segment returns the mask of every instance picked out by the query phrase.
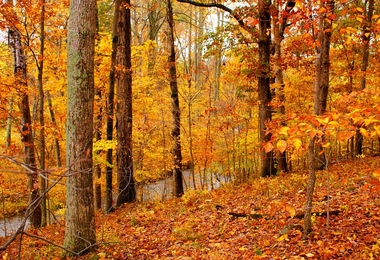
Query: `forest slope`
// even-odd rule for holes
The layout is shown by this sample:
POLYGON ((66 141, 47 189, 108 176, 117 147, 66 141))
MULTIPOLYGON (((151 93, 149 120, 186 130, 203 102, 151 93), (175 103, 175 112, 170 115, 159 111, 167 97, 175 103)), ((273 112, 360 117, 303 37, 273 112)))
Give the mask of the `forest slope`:
MULTIPOLYGON (((230 184, 212 192, 200 191, 189 191, 180 199, 173 199, 165 202, 128 204, 107 215, 97 213, 97 240, 99 244, 96 251, 82 258, 85 259, 380 259, 380 183, 378 179, 380 171, 380 157, 375 157, 343 162, 337 162, 329 167, 328 171, 318 172, 313 212, 323 213, 314 215, 313 231, 306 242, 302 237, 302 229, 307 173, 296 173, 263 179, 256 179, 249 183, 238 185, 230 184)), ((61 249, 38 239, 23 235, 20 259, 59 259, 61 249)), ((63 243, 64 223, 60 222, 37 230, 27 230, 28 235, 42 237, 60 245, 63 243)), ((2 255, 3 259, 16 259, 20 250, 18 238, 2 255)))

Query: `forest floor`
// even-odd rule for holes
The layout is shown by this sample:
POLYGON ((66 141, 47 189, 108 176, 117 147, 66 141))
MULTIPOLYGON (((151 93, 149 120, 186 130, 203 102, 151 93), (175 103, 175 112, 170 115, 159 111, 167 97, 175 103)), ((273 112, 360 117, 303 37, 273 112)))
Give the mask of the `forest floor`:
MULTIPOLYGON (((262 178, 238 185, 229 184, 214 191, 189 191, 181 198, 160 202, 127 204, 108 214, 98 212, 96 220, 98 245, 95 251, 77 259, 380 259, 380 157, 375 157, 335 163, 326 170, 318 172, 314 198, 313 230, 307 241, 302 238, 303 217, 307 177, 307 173, 294 173, 268 178, 262 178)), ((21 240, 17 239, 1 254, 3 259, 21 259, 59 259, 62 249, 45 241, 48 240, 58 245, 62 245, 64 236, 64 222, 60 221, 45 228, 27 230, 21 240)), ((1 238, 0 242, 2 246, 7 238, 1 238)))

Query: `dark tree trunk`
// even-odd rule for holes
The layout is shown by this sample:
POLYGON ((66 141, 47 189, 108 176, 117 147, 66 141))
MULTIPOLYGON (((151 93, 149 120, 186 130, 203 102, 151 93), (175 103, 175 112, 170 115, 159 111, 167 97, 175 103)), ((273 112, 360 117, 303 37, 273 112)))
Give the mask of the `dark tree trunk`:
MULTIPOLYGON (((109 76, 110 80, 108 94, 107 106, 106 134, 107 141, 113 141, 114 112, 114 106, 115 84, 115 74, 116 56, 118 40, 117 33, 119 16, 120 4, 120 0, 115 0, 114 15, 113 19, 112 42, 111 67, 109 76)), ((112 203, 113 201, 113 186, 112 188, 113 172, 112 168, 113 160, 113 149, 107 149, 106 159, 107 163, 106 170, 106 186, 105 211, 107 212, 112 211, 113 207, 112 203)))
POLYGON ((132 141, 132 81, 131 58, 131 31, 130 8, 130 0, 121 0, 118 27, 118 43, 116 59, 116 66, 120 68, 116 71, 117 87, 117 104, 116 108, 117 124, 116 123, 118 145, 117 146, 117 159, 118 193, 116 205, 119 206, 124 203, 128 202, 132 202, 136 200, 135 180, 133 174, 132 141))
MULTIPOLYGON (((17 79, 17 83, 21 90, 19 107, 21 115, 21 134, 24 147, 25 164, 29 166, 29 171, 27 171, 29 195, 29 205, 31 205, 31 211, 26 214, 30 214, 30 221, 34 227, 40 227, 41 223, 41 210, 39 198, 39 188, 37 167, 36 166, 35 149, 32 131, 32 122, 29 101, 29 97, 26 92, 27 82, 27 75, 26 58, 23 49, 20 32, 15 28, 11 28, 9 31, 9 42, 12 49, 14 60, 14 74, 17 79)), ((8 4, 12 4, 10 1, 8 4)))
MULTIPOLYGON (((271 139, 271 135, 266 133, 266 123, 270 121, 272 112, 269 104, 272 99, 270 88, 270 51, 271 35, 270 31, 271 27, 271 20, 270 11, 271 1, 263 0, 259 0, 258 7, 259 5, 259 67, 258 90, 259 112, 259 129, 260 143, 264 144, 271 139)), ((261 167, 260 172, 262 177, 270 176, 275 174, 273 151, 267 152, 262 148, 260 153, 261 163, 261 167)))
POLYGON ((171 134, 173 145, 172 152, 173 160, 173 164, 174 196, 178 197, 182 196, 184 192, 182 174, 182 158, 180 138, 180 114, 179 99, 177 82, 176 63, 175 51, 174 38, 174 25, 173 12, 172 7, 171 0, 167 0, 167 20, 169 28, 168 35, 168 56, 169 76, 171 95, 172 124, 172 130, 171 134))
MULTIPOLYGON (((372 19, 374 8, 374 0, 368 0, 368 9, 367 18, 363 26, 362 40, 363 42, 363 53, 361 70, 364 74, 361 79, 360 86, 361 90, 365 89, 366 87, 366 74, 365 76, 369 63, 369 57, 370 53, 369 50, 371 37, 372 27, 372 19)), ((361 125, 357 127, 359 128, 356 132, 355 155, 361 155, 363 152, 363 144, 364 138, 359 129, 360 129, 361 125)))
POLYGON ((66 183, 66 225, 64 246, 70 250, 77 253, 83 253, 92 249, 96 241, 93 187, 93 165, 92 158, 93 142, 94 88, 94 56, 96 25, 96 0, 71 0, 69 21, 68 26, 68 55, 67 74, 68 80, 66 136, 66 166, 68 169, 66 183))
MULTIPOLYGON (((45 134, 44 127, 45 129, 44 118, 44 107, 45 99, 43 85, 43 74, 44 64, 45 32, 44 28, 45 24, 45 0, 42 0, 41 13, 40 36, 40 61, 38 65, 38 80, 39 100, 38 115, 40 126, 39 149, 40 165, 40 169, 42 172, 40 180, 40 186, 41 194, 44 194, 47 188, 46 175, 44 172, 45 168, 45 134)), ((46 195, 43 195, 41 199, 41 226, 45 226, 47 223, 47 212, 46 195)))
MULTIPOLYGON (((59 141, 56 135, 56 131, 54 131, 54 145, 56 156, 56 165, 57 167, 61 167, 61 153, 60 148, 59 141)), ((50 118, 51 116, 51 121, 55 127, 57 127, 54 110, 53 109, 53 105, 51 97, 49 91, 47 91, 46 94, 46 96, 49 108, 50 118)))

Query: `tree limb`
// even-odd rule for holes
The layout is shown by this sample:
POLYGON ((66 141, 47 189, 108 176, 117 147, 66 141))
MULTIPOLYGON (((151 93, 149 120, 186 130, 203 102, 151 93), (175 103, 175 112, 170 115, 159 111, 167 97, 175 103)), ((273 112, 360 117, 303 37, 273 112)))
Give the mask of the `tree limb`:
POLYGON ((230 8, 222 4, 213 2, 211 3, 207 3, 199 2, 192 0, 177 0, 178 2, 191 4, 192 5, 200 7, 215 7, 220 9, 224 11, 229 13, 230 15, 236 19, 239 24, 243 29, 248 30, 248 28, 242 17, 233 10, 230 8))

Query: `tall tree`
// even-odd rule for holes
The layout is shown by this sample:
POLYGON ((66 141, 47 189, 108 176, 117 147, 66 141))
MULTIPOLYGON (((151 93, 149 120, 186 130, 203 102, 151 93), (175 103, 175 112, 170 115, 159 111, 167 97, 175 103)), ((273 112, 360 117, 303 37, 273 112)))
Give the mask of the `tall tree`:
MULTIPOLYGON (((319 27, 317 33, 317 54, 315 62, 315 72, 314 95, 314 114, 318 116, 322 115, 326 112, 328 92, 329 82, 330 52, 331 33, 332 29, 334 6, 334 0, 328 0, 325 2, 321 2, 319 16, 319 27)), ((306 196, 304 223, 304 237, 306 238, 311 231, 311 224, 312 200, 316 178, 316 170, 325 166, 325 156, 321 157, 321 153, 323 153, 322 141, 317 139, 323 137, 314 136, 310 138, 308 151, 309 163, 309 172, 306 196)))
POLYGON ((68 102, 67 107, 66 138, 66 165, 68 169, 66 183, 66 226, 64 246, 70 250, 77 253, 83 253, 92 248, 96 241, 93 189, 93 165, 92 161, 93 139, 94 89, 94 60, 96 25, 96 0, 71 0, 68 27, 68 56, 67 67, 68 89, 67 98, 68 102))
MULTIPOLYGON (((27 90, 27 69, 26 58, 23 45, 21 39, 21 32, 15 27, 11 27, 9 30, 9 43, 12 49, 14 61, 14 73, 17 80, 17 83, 20 88, 20 101, 19 106, 21 114, 21 132, 24 149, 25 163, 29 167, 29 171, 27 174, 28 178, 29 200, 29 205, 33 204, 32 211, 27 213, 30 215, 30 221, 34 227, 41 227, 41 209, 39 201, 39 192, 38 173, 36 165, 35 148, 32 130, 32 121, 29 102, 29 96, 27 90)), ((8 8, 12 9, 13 2, 7 1, 8 8)))
POLYGON ((38 84, 39 100, 38 115, 40 126, 39 140, 40 170, 42 170, 40 181, 40 188, 43 195, 41 199, 41 226, 45 226, 47 223, 47 208, 45 192, 46 190, 46 175, 44 174, 45 166, 45 137, 44 106, 45 99, 44 94, 43 82, 44 60, 45 38, 45 0, 41 0, 41 13, 40 36, 40 61, 37 60, 38 74, 38 84))
MULTIPOLYGON (((364 74, 361 78, 360 81, 360 89, 363 89, 362 90, 366 88, 366 76, 365 74, 367 70, 369 64, 370 48, 369 50, 370 45, 372 26, 372 20, 374 9, 374 0, 368 0, 370 1, 365 1, 365 4, 368 5, 366 20, 363 23, 362 42, 363 40, 363 52, 361 70, 364 74)), ((362 146, 363 148, 363 136, 360 132, 360 127, 362 126, 359 126, 356 132, 356 136, 355 137, 356 141, 355 146, 355 155, 361 155, 363 151, 362 146)))
MULTIPOLYGON (((114 13, 112 31, 112 42, 111 65, 109 77, 109 84, 107 102, 106 112, 107 116, 106 123, 106 135, 107 141, 113 141, 114 113, 114 106, 115 84, 115 73, 116 57, 118 38, 117 34, 118 26, 119 15, 120 5, 120 0, 115 0, 114 7, 114 13)), ((113 172, 112 168, 113 160, 113 149, 108 149, 106 155, 107 166, 106 167, 106 188, 105 207, 105 211, 108 212, 112 210, 113 192, 112 182, 113 172)))
MULTIPOLYGON (((266 143, 271 139, 271 135, 266 133, 266 124, 271 120, 272 114, 272 110, 270 104, 272 97, 270 87, 270 56, 271 34, 270 32, 271 28, 271 18, 270 11, 271 1, 263 0, 259 0, 258 4, 259 18, 259 57, 259 66, 258 89, 259 115, 259 133, 261 143, 266 143)), ((264 177, 275 174, 274 159, 273 151, 267 152, 263 149, 261 151, 261 163, 260 174, 264 177)))
POLYGON ((167 6, 168 37, 167 41, 168 43, 168 57, 169 77, 171 96, 172 125, 172 130, 171 134, 173 145, 172 151, 173 161, 173 173, 174 185, 173 190, 174 196, 179 197, 183 195, 184 191, 183 185, 182 166, 182 155, 180 137, 180 115, 179 98, 177 81, 176 62, 176 57, 174 39, 174 25, 173 12, 171 0, 166 0, 167 6))
MULTIPOLYGON (((273 39, 274 53, 274 65, 275 75, 277 86, 276 84, 275 94, 280 104, 278 108, 278 112, 281 117, 285 116, 285 86, 282 67, 283 66, 282 59, 281 43, 284 38, 284 33, 286 26, 288 26, 287 22, 291 11, 295 5, 295 0, 289 0, 286 4, 284 10, 281 10, 281 6, 277 0, 274 4, 277 10, 273 16, 272 22, 274 41, 273 39)), ((287 156, 286 151, 280 152, 279 150, 277 157, 278 162, 277 167, 277 172, 288 172, 287 160, 287 156)), ((286 125, 285 121, 281 118, 281 124, 286 125)))
POLYGON ((118 193, 116 204, 118 206, 127 202, 132 202, 136 200, 135 182, 133 172, 132 143, 132 78, 131 55, 131 25, 130 0, 120 0, 120 10, 118 22, 118 42, 116 58, 116 76, 117 82, 116 91, 117 95, 116 118, 117 142, 117 159, 118 193))

